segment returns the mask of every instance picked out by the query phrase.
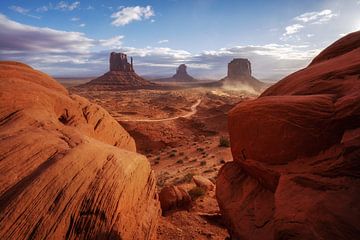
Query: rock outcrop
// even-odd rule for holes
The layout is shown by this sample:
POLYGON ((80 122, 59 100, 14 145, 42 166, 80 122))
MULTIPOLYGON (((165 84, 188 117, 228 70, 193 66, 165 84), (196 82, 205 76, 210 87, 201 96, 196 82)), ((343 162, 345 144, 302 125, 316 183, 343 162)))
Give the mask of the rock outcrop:
POLYGON ((163 213, 170 210, 181 209, 190 209, 192 205, 191 197, 190 196, 183 188, 175 186, 166 186, 161 190, 159 194, 159 198, 161 206, 163 213))
POLYGON ((228 87, 234 89, 241 89, 246 90, 252 92, 260 92, 264 90, 268 85, 258 80, 252 76, 251 64, 248 59, 240 58, 234 58, 228 65, 228 72, 227 76, 220 81, 223 87, 228 87))
POLYGON ((235 161, 224 164, 219 173, 216 185, 216 195, 222 215, 231 234, 236 239, 356 239, 360 233, 360 166, 359 162, 360 150, 360 32, 355 32, 339 40, 319 54, 309 66, 290 75, 265 91, 258 99, 241 103, 229 112, 229 128, 232 154, 235 161))
POLYGON ((127 56, 126 54, 112 52, 110 55, 110 71, 99 77, 90 81, 89 83, 82 85, 86 87, 93 86, 100 90, 126 90, 147 88, 151 88, 157 85, 142 78, 135 73, 133 66, 133 60, 131 57, 131 63, 128 63, 127 56))
POLYGON ((0 218, 0 239, 151 239, 155 238, 160 207, 155 188, 155 178, 146 157, 136 153, 135 142, 125 130, 102 108, 77 95, 72 95, 52 78, 23 64, 14 62, 0 62, 0 218))
POLYGON ((251 69, 251 64, 249 60, 248 59, 240 58, 236 58, 238 59, 233 59, 228 65, 228 73, 227 77, 230 79, 236 79, 240 77, 246 77, 250 78, 252 74, 251 69))
POLYGON ((198 82, 197 79, 194 78, 187 73, 187 66, 184 64, 180 64, 178 68, 176 69, 176 73, 171 77, 167 78, 163 78, 154 80, 154 81, 161 82, 177 82, 190 83, 194 83, 198 82))
POLYGON ((205 189, 203 190, 211 191, 215 188, 214 184, 209 179, 205 177, 203 177, 199 175, 196 175, 192 178, 194 182, 198 187, 205 189))
POLYGON ((194 78, 187 73, 187 66, 184 64, 180 64, 176 71, 176 75, 175 73, 172 78, 175 80, 173 81, 182 82, 188 82, 197 81, 194 78))

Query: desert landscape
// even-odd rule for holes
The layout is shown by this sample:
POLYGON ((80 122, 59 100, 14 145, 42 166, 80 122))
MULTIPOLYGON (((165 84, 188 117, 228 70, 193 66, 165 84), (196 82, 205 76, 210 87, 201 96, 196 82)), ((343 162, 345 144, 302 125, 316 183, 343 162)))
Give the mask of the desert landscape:
MULTIPOLYGON (((175 51, 165 47, 140 49, 137 55, 135 47, 116 45, 122 38, 103 40, 86 40, 85 34, 32 26, 13 21, 1 13, 4 30, 0 46, 0 239, 160 239, 268 240, 299 239, 358 239, 360 231, 360 30, 343 35, 306 58, 306 65, 297 65, 304 55, 304 45, 300 46, 301 52, 293 52, 288 43, 278 53, 279 44, 270 44, 265 47, 250 45, 244 49, 254 48, 253 55, 247 55, 241 46, 189 56, 188 52, 178 51, 172 61, 168 52, 175 51), (255 77, 267 67, 264 62, 271 53, 280 58, 271 58, 272 74, 283 66, 288 72, 281 77, 269 82, 266 77, 255 77), (74 43, 62 43, 62 37, 71 35, 71 41, 82 39, 69 53, 59 49, 50 51, 48 44, 55 40, 51 50, 61 44, 70 49, 74 43), (73 54, 86 43, 104 47, 101 53, 86 51, 73 54), (78 73, 52 74, 65 67, 78 73), (28 34, 29 44, 13 43, 28 34), (59 57, 71 56, 70 65, 59 57), (202 67, 209 73, 205 77, 199 72, 202 67), (158 74, 162 68, 170 68, 166 74, 158 74), (101 71, 93 71, 99 63, 103 67, 101 71), (297 66, 295 71, 289 71, 291 63, 297 66), (95 64, 85 69, 92 59, 95 64), (37 62, 44 55, 49 58, 37 62), (77 54, 85 57, 75 60, 77 54)), ((68 13, 114 9, 100 5, 96 8, 83 2, 62 2, 35 8, 11 5, 7 9, 28 18, 36 19, 33 14, 68 13)), ((123 27, 133 21, 156 23, 154 9, 150 6, 120 7, 111 16, 114 26, 123 27)), ((324 10, 320 12, 309 12, 292 19, 304 25, 287 28, 282 37, 292 37, 308 24, 315 28, 343 15, 324 10)), ((86 15, 70 20, 78 23, 86 15)), ((158 45, 170 42, 161 40, 158 45)))

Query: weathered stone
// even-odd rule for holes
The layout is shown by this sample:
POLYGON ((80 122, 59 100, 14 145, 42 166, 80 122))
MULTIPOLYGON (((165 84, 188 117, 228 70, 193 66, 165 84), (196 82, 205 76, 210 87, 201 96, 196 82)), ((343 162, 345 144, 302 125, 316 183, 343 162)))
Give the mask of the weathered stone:
POLYGON ((212 190, 216 187, 215 186, 208 178, 203 177, 199 175, 194 175, 193 178, 194 183, 199 187, 203 188, 203 189, 211 191, 212 190))
POLYGON ((90 82, 81 86, 88 87, 94 87, 99 90, 121 90, 134 89, 151 88, 157 85, 142 78, 135 73, 133 66, 133 60, 131 57, 131 63, 128 63, 126 54, 112 52, 110 55, 110 71, 99 77, 90 81, 90 82))
POLYGON ((248 59, 240 58, 234 58, 228 65, 228 73, 227 77, 231 79, 235 79, 239 77, 245 76, 246 77, 251 77, 251 64, 249 60, 248 59))
POLYGON ((128 63, 127 59, 127 55, 123 53, 118 53, 112 52, 110 55, 110 71, 115 71, 130 72, 134 72, 133 67, 133 60, 131 56, 131 63, 128 63))
POLYGON ((195 81, 195 79, 188 74, 187 71, 187 66, 184 64, 182 64, 177 68, 176 73, 172 78, 176 81, 181 82, 188 82, 195 81))
POLYGON ((216 184, 216 195, 222 215, 231 235, 236 239, 357 239, 360 232, 360 181, 360 167, 359 163, 360 151, 360 32, 355 32, 337 41, 318 55, 309 66, 290 75, 268 89, 256 100, 241 102, 229 112, 228 121, 232 154, 235 161, 226 163, 219 172, 216 184))
POLYGON ((175 186, 166 186, 160 191, 159 195, 159 199, 163 213, 170 210, 179 209, 187 209, 191 208, 191 198, 189 195, 183 188, 175 186))
POLYGON ((258 80, 252 76, 251 64, 248 59, 240 58, 234 58, 228 65, 228 72, 227 76, 220 81, 223 87, 227 87, 233 89, 244 90, 253 93, 258 93, 264 90, 268 85, 258 80))
POLYGON ((0 62, 0 227, 0 239, 154 239, 156 235, 157 223, 160 212, 160 208, 156 191, 155 176, 146 157, 136 153, 135 141, 114 118, 103 108, 79 96, 71 94, 54 79, 23 64, 11 62, 0 62))

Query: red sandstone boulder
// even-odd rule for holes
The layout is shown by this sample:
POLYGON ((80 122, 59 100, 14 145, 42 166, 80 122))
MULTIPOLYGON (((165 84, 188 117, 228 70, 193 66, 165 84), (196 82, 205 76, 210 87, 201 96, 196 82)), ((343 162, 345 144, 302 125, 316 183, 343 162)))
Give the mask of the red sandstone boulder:
POLYGON ((161 212, 156 192, 155 177, 146 158, 136 152, 134 139, 102 108, 81 97, 69 94, 67 90, 50 77, 23 64, 11 62, 0 62, 0 227, 0 239, 155 239, 158 217, 161 212))
POLYGON ((226 163, 219 173, 216 185, 216 194, 222 214, 232 236, 236 239, 356 239, 360 233, 360 191, 360 183, 358 179, 360 175, 360 96, 360 31, 344 37, 320 53, 308 67, 290 75, 268 89, 258 99, 241 103, 229 112, 229 127, 231 146, 234 162, 226 163))
POLYGON ((183 188, 175 186, 166 186, 160 191, 159 195, 159 199, 163 213, 170 210, 179 209, 187 209, 191 208, 191 198, 189 195, 183 188))
POLYGON ((212 190, 215 188, 214 183, 212 182, 207 178, 203 177, 199 175, 196 175, 192 178, 194 182, 198 187, 204 188, 203 189, 211 191, 212 190))

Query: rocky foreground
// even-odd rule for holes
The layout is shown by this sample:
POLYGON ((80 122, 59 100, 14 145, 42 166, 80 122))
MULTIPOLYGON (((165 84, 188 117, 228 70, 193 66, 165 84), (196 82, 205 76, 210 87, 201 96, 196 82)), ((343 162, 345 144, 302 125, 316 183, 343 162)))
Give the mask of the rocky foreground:
POLYGON ((241 103, 229 112, 229 128, 233 161, 226 164, 219 172, 216 185, 216 195, 222 215, 233 238, 240 239, 357 239, 360 235, 360 166, 359 162, 360 156, 360 32, 355 32, 341 39, 323 51, 308 67, 285 78, 264 92, 258 99, 241 103))
POLYGON ((125 130, 102 108, 77 95, 72 95, 52 78, 23 64, 12 62, 0 62, 0 142, 0 239, 151 239, 155 238, 158 218, 160 214, 160 207, 155 189, 156 180, 146 157, 136 153, 135 142, 125 130))

